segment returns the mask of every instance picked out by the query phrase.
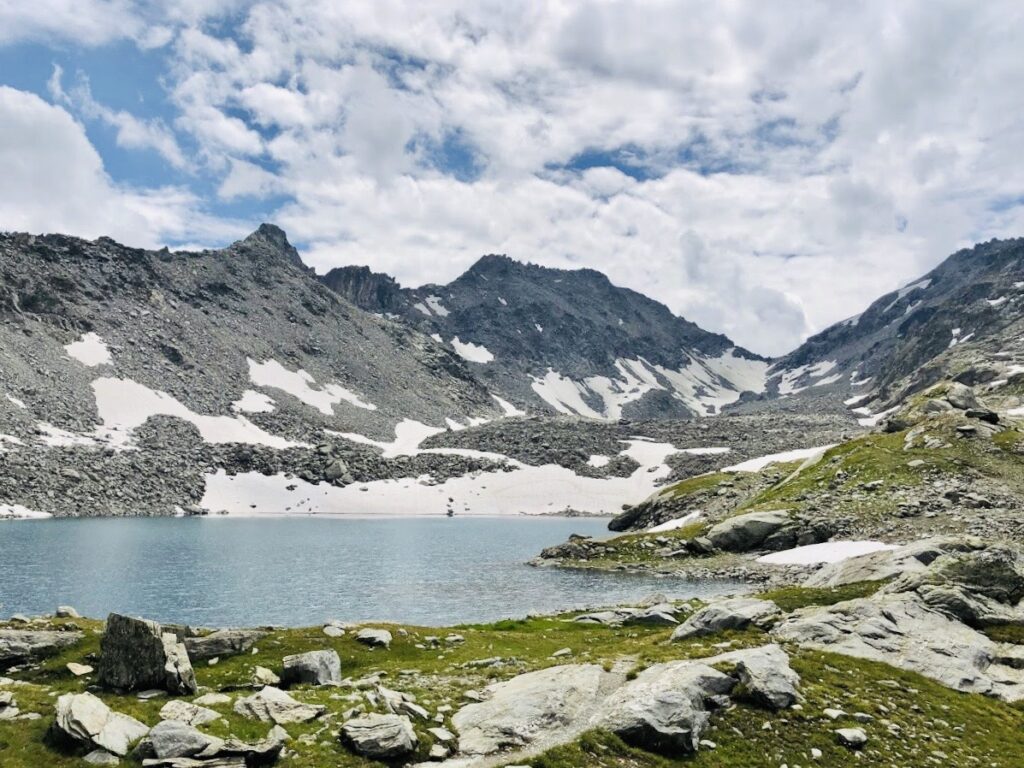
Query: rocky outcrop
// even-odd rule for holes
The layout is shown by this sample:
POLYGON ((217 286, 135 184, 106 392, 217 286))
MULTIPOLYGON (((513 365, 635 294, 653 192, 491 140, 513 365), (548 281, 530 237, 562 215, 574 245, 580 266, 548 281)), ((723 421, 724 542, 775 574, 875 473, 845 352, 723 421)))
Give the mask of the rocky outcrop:
POLYGON ((771 601, 745 597, 738 597, 729 599, 717 600, 695 612, 676 628, 670 639, 676 641, 729 629, 744 629, 751 625, 766 629, 781 613, 778 607, 771 601))
POLYGON ((286 686, 304 684, 317 686, 330 684, 337 685, 341 683, 341 665, 340 658, 337 652, 333 650, 322 650, 287 656, 283 659, 283 672, 281 676, 282 683, 286 686))
POLYGON ((126 756, 132 744, 147 734, 149 729, 146 725, 126 715, 113 711, 102 701, 91 693, 69 694, 61 695, 57 700, 55 718, 52 728, 54 735, 59 739, 67 740, 87 749, 101 749, 118 756, 126 756))
POLYGON ((1024 672, 997 663, 998 647, 984 635, 956 620, 925 605, 915 593, 900 593, 853 600, 830 606, 801 609, 786 617, 771 631, 773 635, 782 640, 836 653, 882 662, 923 675, 954 689, 989 695, 1012 701, 1024 698, 1024 672))
POLYGON ((800 682, 799 675, 790 667, 789 658, 785 651, 778 645, 768 645, 760 647, 722 654, 706 662, 714 665, 733 664, 733 673, 745 689, 745 693, 759 705, 775 710, 788 708, 800 700, 798 689, 800 682))
POLYGON ((187 651, 174 634, 164 632, 157 622, 110 613, 100 644, 101 656, 98 668, 98 681, 102 686, 125 691, 152 689, 161 689, 177 695, 195 694, 197 690, 196 680, 187 651))
POLYGON ((73 631, 28 630, 0 629, 0 669, 16 664, 37 660, 55 655, 76 644, 84 638, 81 632, 73 631))
POLYGON ((405 757, 415 751, 419 742, 410 720, 406 717, 392 714, 386 715, 372 713, 346 721, 341 728, 341 740, 359 755, 375 760, 391 761, 405 757))

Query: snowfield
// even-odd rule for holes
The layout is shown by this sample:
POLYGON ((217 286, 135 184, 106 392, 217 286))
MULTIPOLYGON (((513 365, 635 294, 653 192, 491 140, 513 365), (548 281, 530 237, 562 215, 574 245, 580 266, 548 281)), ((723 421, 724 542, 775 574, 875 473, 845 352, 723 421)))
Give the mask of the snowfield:
MULTIPOLYGON (((436 483, 428 477, 376 481, 342 487, 308 484, 295 477, 265 476, 253 472, 231 477, 222 471, 206 476, 206 492, 201 504, 209 510, 239 516, 295 514, 336 515, 444 515, 451 509, 455 514, 480 516, 553 514, 571 510, 596 515, 613 515, 621 511, 621 506, 649 496, 671 472, 664 460, 677 450, 670 444, 629 439, 620 455, 630 456, 641 466, 627 478, 590 478, 556 465, 530 466, 497 455, 453 449, 432 449, 428 452, 502 459, 513 468, 509 471, 480 472, 436 483)), ((421 451, 416 440, 433 428, 407 420, 396 432, 396 439, 383 449, 392 456, 421 451)), ((356 441, 372 444, 367 438, 356 441)))

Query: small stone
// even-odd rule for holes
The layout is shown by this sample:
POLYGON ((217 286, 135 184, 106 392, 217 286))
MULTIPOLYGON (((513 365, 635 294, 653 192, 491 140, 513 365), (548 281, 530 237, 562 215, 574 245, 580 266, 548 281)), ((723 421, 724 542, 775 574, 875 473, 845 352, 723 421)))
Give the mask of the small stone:
POLYGON ((367 646, 389 648, 392 641, 392 635, 388 630, 368 628, 359 631, 356 636, 357 641, 367 646))
POLYGON ((74 662, 69 662, 66 667, 74 676, 79 677, 93 673, 95 669, 91 666, 74 662))
POLYGON ((838 742, 842 745, 852 749, 860 749, 865 746, 868 740, 867 734, 861 728, 843 728, 835 731, 838 742))

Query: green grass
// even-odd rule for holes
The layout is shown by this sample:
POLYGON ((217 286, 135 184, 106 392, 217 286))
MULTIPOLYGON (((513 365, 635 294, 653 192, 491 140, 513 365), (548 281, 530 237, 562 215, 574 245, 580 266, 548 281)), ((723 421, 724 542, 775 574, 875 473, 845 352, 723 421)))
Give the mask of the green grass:
POLYGON ((775 602, 786 613, 809 606, 826 606, 849 600, 872 596, 885 582, 883 581, 863 581, 832 588, 814 588, 794 586, 779 588, 760 593, 757 597, 775 602))
MULTIPOLYGON (((911 673, 841 656, 789 648, 793 668, 802 676, 803 709, 772 714, 740 700, 727 712, 716 713, 705 736, 719 746, 688 758, 664 758, 628 746, 609 733, 593 732, 526 762, 535 768, 591 766, 598 768, 665 768, 669 766, 776 766, 930 765, 919 758, 940 750, 949 757, 942 765, 1024 767, 1017 745, 1024 730, 1024 710, 979 696, 960 694, 911 673), (826 706, 870 713, 876 720, 863 725, 871 740, 860 760, 834 743, 833 729, 854 724, 851 719, 834 723, 821 715, 826 706), (880 719, 889 718, 903 729, 899 739, 890 735, 880 719), (822 749, 824 758, 813 764, 807 756, 811 747, 822 749)), ((758 646, 771 640, 762 630, 732 631, 670 644, 670 628, 634 626, 616 628, 567 622, 568 616, 550 616, 450 628, 392 627, 394 642, 390 650, 372 650, 355 643, 352 632, 341 638, 327 638, 319 628, 276 630, 258 644, 258 652, 225 659, 215 666, 198 665, 196 678, 205 689, 228 689, 247 682, 256 664, 279 671, 284 654, 334 647, 342 658, 344 676, 356 678, 375 672, 387 672, 384 685, 413 694, 432 712, 441 704, 461 706, 464 692, 530 670, 563 663, 594 662, 607 668, 625 659, 635 672, 667 660, 704 658, 728 649, 758 646), (453 631, 466 638, 462 645, 418 648, 428 634, 443 637, 453 631), (508 666, 481 669, 461 666, 466 662, 497 656, 515 660, 508 666), (570 658, 551 659, 552 652, 568 646, 573 652, 570 658)), ((57 749, 45 739, 57 694, 85 690, 92 680, 75 678, 63 668, 68 661, 89 661, 98 650, 98 621, 76 620, 87 634, 80 644, 36 668, 10 674, 22 683, 12 688, 22 711, 42 713, 40 721, 0 723, 0 764, 5 768, 85 768, 80 757, 57 749)), ((326 718, 304 725, 289 725, 291 755, 280 762, 286 768, 355 768, 373 765, 349 753, 335 738, 350 690, 327 688, 292 691, 299 700, 324 704, 329 709, 326 718)), ((789 589, 764 593, 786 608, 824 604, 871 593, 879 583, 867 583, 831 590, 789 589)), ((225 718, 202 728, 213 735, 255 740, 265 736, 270 726, 236 716, 229 706, 216 707, 225 718)), ((143 702, 134 697, 99 694, 113 708, 154 725, 166 699, 143 702)), ((988 631, 1000 639, 1021 639, 1021 629, 988 631)), ((416 725, 423 741, 419 758, 428 750, 427 724, 416 725)))
POLYGON ((686 757, 657 757, 628 747, 610 733, 590 732, 573 744, 559 747, 527 762, 534 768, 575 768, 579 766, 655 768, 682 766, 693 768, 770 768, 820 765, 832 767, 859 766, 985 766, 991 768, 1022 768, 1024 760, 1020 747, 1024 723, 1024 711, 979 695, 958 693, 913 673, 898 671, 886 665, 822 652, 797 652, 791 656, 791 665, 801 677, 802 709, 771 713, 746 702, 714 715, 704 737, 717 745, 686 757), (843 727, 863 727, 870 741, 859 754, 837 744, 833 730, 843 727), (874 718, 863 725, 848 717, 833 721, 822 714, 825 708, 839 708, 848 713, 863 712, 874 718), (811 758, 812 747, 822 751, 821 760, 811 758), (889 731, 885 720, 899 727, 897 735, 889 731))

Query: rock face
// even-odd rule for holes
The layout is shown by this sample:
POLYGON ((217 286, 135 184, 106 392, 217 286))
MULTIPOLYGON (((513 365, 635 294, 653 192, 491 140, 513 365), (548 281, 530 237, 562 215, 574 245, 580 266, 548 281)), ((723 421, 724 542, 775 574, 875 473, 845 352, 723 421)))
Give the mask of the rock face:
POLYGON ((98 698, 89 693, 65 694, 58 698, 53 731, 60 737, 71 740, 89 749, 98 748, 122 757, 127 754, 131 744, 145 736, 149 730, 147 726, 131 717, 113 711, 98 698))
POLYGON ((280 689, 268 685, 252 696, 238 699, 234 705, 234 711, 243 716, 265 722, 272 722, 278 725, 306 722, 322 715, 327 709, 322 705, 312 705, 299 702, 280 689))
POLYGON ((98 681, 103 686, 127 691, 159 688, 175 695, 196 694, 197 687, 194 673, 185 647, 174 634, 164 633, 157 622, 114 614, 109 614, 101 643, 101 657, 98 668, 98 681))
POLYGON ((805 580, 804 587, 834 587, 864 581, 886 580, 909 573, 923 571, 933 562, 944 554, 975 551, 984 547, 983 543, 975 537, 938 537, 922 540, 894 550, 885 550, 844 560, 824 566, 805 580))
POLYGON ((744 389, 759 389, 767 361, 737 346, 723 335, 709 333, 649 298, 612 284, 605 275, 593 270, 559 270, 519 262, 505 256, 486 255, 452 283, 404 290, 390 276, 373 273, 364 267, 341 267, 322 276, 323 282, 366 311, 396 316, 427 334, 436 334, 463 356, 493 392, 516 405, 538 411, 609 419, 701 415, 716 411, 722 401, 736 401, 744 389), (561 402, 552 392, 564 385, 580 393, 561 402), (625 408, 615 397, 630 392, 625 408))
POLYGON ((372 713, 344 722, 341 731, 341 740, 358 754, 376 760, 393 760, 405 757, 415 751, 418 745, 418 739, 408 718, 397 715, 384 715, 372 713))
POLYGON ((283 672, 281 679, 284 685, 306 684, 315 686, 341 683, 341 664, 339 655, 333 650, 322 650, 287 656, 283 659, 283 672))
POLYGON ((460 735, 460 752, 469 755, 488 755, 503 749, 523 747, 557 732, 578 729, 589 720, 601 698, 601 687, 608 675, 598 665, 571 665, 553 667, 521 675, 504 682, 493 684, 486 689, 487 700, 465 706, 454 715, 452 721, 460 735))
POLYGON ((694 613, 675 629, 671 637, 673 641, 682 640, 690 637, 709 634, 728 629, 744 629, 751 625, 763 628, 769 626, 772 621, 780 615, 780 610, 773 602, 754 598, 740 597, 715 601, 694 613))
POLYGON ((612 731, 629 744, 662 754, 675 755, 695 752, 709 719, 708 707, 721 704, 736 684, 735 679, 703 663, 683 661, 654 665, 640 672, 637 677, 620 688, 605 702, 595 720, 595 725, 612 731))
POLYGON ((765 512, 754 512, 729 518, 715 525, 707 532, 706 537, 715 548, 736 552, 744 552, 752 550, 760 546, 770 537, 791 522, 789 513, 782 511, 767 511, 765 512))
POLYGON ((189 657, 194 661, 201 661, 216 657, 222 658, 249 652, 258 640, 266 634, 262 631, 249 629, 223 629, 204 636, 185 638, 183 642, 188 652, 189 657))
POLYGON ((983 634, 925 605, 915 593, 900 593, 853 600, 826 607, 801 609, 786 617, 773 629, 772 634, 781 639, 814 648, 887 663, 899 668, 916 672, 957 690, 986 694, 1013 701, 1024 697, 1024 672, 998 663, 998 647, 983 634))
POLYGON ((0 629, 0 669, 16 664, 44 658, 55 655, 79 642, 83 637, 81 632, 67 632, 0 629))

